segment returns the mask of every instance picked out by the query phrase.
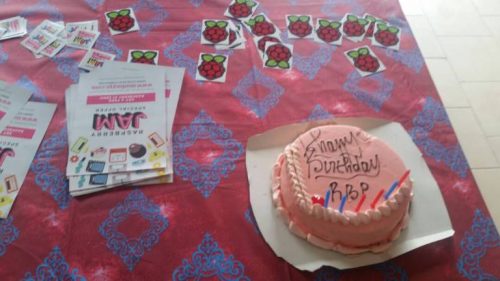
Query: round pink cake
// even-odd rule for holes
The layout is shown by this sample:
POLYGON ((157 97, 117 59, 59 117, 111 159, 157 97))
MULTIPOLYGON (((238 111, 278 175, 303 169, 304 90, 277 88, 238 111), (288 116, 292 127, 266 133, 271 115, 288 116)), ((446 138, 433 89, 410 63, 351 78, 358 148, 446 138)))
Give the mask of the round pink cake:
POLYGON ((356 127, 339 125, 328 125, 314 128, 304 133, 285 148, 273 168, 273 201, 278 212, 292 232, 317 246, 347 254, 354 254, 369 251, 377 253, 386 250, 407 225, 409 218, 409 205, 413 196, 411 179, 403 176, 408 170, 398 155, 384 142, 356 127), (400 179, 403 183, 394 183, 400 179), (345 202, 341 208, 343 198, 345 202))

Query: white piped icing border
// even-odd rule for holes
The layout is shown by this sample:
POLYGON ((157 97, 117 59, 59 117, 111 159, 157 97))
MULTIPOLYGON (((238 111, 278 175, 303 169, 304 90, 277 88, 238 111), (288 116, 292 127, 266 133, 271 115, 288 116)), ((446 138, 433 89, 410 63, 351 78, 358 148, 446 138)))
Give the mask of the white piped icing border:
POLYGON ((407 210, 403 218, 394 229, 387 242, 366 247, 351 247, 333 243, 320 238, 310 233, 305 233, 290 217, 281 200, 281 169, 285 160, 287 161, 287 165, 292 181, 294 196, 302 211, 312 214, 317 218, 334 223, 351 224, 355 226, 362 224, 369 224, 372 220, 377 221, 384 216, 388 216, 393 210, 397 210, 405 197, 413 197, 411 190, 412 187, 405 184, 388 200, 374 209, 369 209, 363 212, 355 213, 351 211, 346 211, 342 214, 335 209, 322 207, 318 204, 312 204, 310 200, 310 195, 304 190, 302 182, 300 166, 291 164, 296 162, 295 156, 298 150, 292 151, 289 144, 285 149, 285 153, 279 155, 276 163, 274 164, 272 174, 272 194, 273 202, 278 212, 291 232, 298 236, 319 247, 330 250, 334 250, 346 254, 356 254, 370 251, 375 253, 379 253, 388 249, 394 240, 400 236, 400 232, 408 226, 409 218, 409 211, 407 210))

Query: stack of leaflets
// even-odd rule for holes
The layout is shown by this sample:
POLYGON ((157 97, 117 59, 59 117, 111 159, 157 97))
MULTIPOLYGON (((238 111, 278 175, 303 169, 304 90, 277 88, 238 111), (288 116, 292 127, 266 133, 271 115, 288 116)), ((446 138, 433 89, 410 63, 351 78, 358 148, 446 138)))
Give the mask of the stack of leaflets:
POLYGON ((69 180, 70 195, 76 196, 109 189, 117 186, 133 184, 137 185, 172 182, 173 174, 171 131, 184 74, 184 68, 179 68, 110 61, 90 73, 81 74, 79 83, 67 89, 65 98, 68 129, 69 152, 66 173, 69 180))
POLYGON ((27 21, 24 17, 17 16, 16 17, 0 20, 0 41, 24 36, 27 32, 27 21))
POLYGON ((38 148, 41 142, 56 108, 55 104, 32 102, 28 101, 31 95, 31 93, 14 85, 8 85, 0 80, 0 218, 5 218, 7 217, 18 194, 38 148))

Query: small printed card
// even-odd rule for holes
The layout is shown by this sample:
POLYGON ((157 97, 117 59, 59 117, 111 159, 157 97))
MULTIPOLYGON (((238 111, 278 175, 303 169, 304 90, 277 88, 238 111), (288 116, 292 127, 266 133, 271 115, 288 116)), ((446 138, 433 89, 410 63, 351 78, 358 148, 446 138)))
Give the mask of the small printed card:
POLYGON ((368 46, 361 47, 346 51, 344 54, 348 59, 354 66, 358 72, 362 77, 381 72, 385 70, 385 66, 380 60, 368 46))
POLYGON ((354 42, 358 42, 362 41, 367 30, 369 25, 367 20, 351 14, 346 14, 342 20, 342 30, 343 36, 349 40, 354 42))
POLYGON ((385 23, 385 21, 377 17, 367 13, 365 13, 363 17, 365 19, 368 21, 368 25, 369 25, 365 34, 366 39, 367 38, 371 38, 373 35, 375 27, 375 24, 380 23, 385 23))
POLYGON ((16 17, 5 19, 0 21, 0 29, 4 30, 4 31, 0 36, 0 41, 12 38, 24 36, 27 32, 27 20, 22 17, 18 16, 16 17))
POLYGON ((229 31, 230 33, 229 24, 229 20, 214 20, 210 19, 208 20, 203 20, 202 23, 201 40, 201 44, 209 45, 220 44, 225 45, 229 45, 229 31))
POLYGON ((91 21, 71 22, 67 23, 65 28, 66 36, 67 41, 76 31, 77 30, 82 30, 89 31, 98 32, 98 21, 96 20, 89 20, 91 21))
POLYGON ((78 29, 74 32, 73 32, 71 36, 68 40, 67 45, 74 48, 88 50, 92 48, 100 34, 98 31, 90 31, 78 29))
POLYGON ((312 16, 308 15, 286 15, 286 23, 288 34, 288 39, 301 39, 299 38, 314 39, 313 32, 313 21, 312 16))
POLYGON ((23 46, 35 54, 38 53, 57 39, 57 37, 39 29, 36 29, 28 35, 29 36, 22 41, 21 40, 21 45, 23 46))
POLYGON ((218 82, 223 83, 226 79, 227 68, 228 62, 228 57, 223 55, 203 53, 201 53, 198 60, 196 76, 196 81, 203 81, 218 82))
POLYGON ((232 0, 225 12, 224 14, 225 16, 239 20, 245 20, 250 18, 253 14, 257 8, 259 4, 257 1, 251 0, 232 0))
POLYGON ((134 12, 132 8, 124 9, 106 12, 105 15, 106 21, 111 35, 116 35, 124 33, 132 32, 140 30, 137 19, 134 12))
POLYGON ((64 24, 61 24, 53 22, 48 20, 44 20, 38 27, 37 25, 37 29, 44 31, 53 36, 57 36, 58 35, 65 29, 64 24))
POLYGON ((372 45, 374 46, 383 47, 394 50, 399 50, 401 38, 401 29, 395 26, 392 26, 385 23, 376 23, 374 33, 372 39, 372 45))
POLYGON ((79 65, 79 68, 89 71, 102 66, 105 61, 109 61, 114 60, 115 56, 116 55, 100 51, 95 49, 90 49, 86 54, 81 61, 79 65))
POLYGON ((159 65, 158 64, 159 51, 155 50, 140 50, 133 49, 129 50, 127 62, 138 63, 155 65, 159 65))
POLYGON ((49 57, 53 57, 58 53, 65 47, 66 43, 66 41, 59 38, 58 38, 48 46, 45 48, 40 52, 41 54, 49 57))
POLYGON ((314 36, 314 40, 317 42, 325 43, 333 45, 342 45, 342 30, 341 32, 342 24, 340 21, 332 21, 328 19, 321 18, 317 20, 315 28, 314 36))
POLYGON ((277 26, 272 23, 272 22, 265 14, 261 13, 243 22, 254 36, 270 36, 278 38, 280 37, 280 31, 277 26))
POLYGON ((259 37, 253 36, 253 38, 255 45, 257 48, 259 55, 262 60, 264 59, 264 54, 267 41, 268 42, 280 43, 281 41, 279 38, 271 36, 267 36, 259 37))
POLYGON ((25 179, 25 177, 32 163, 32 161, 41 142, 56 108, 55 104, 32 102, 27 102, 11 121, 7 127, 0 133, 0 218, 6 218, 8 215, 25 179))
POLYGON ((227 45, 220 45, 218 44, 214 46, 218 50, 239 49, 244 49, 246 40, 243 34, 243 29, 240 24, 235 24, 231 21, 229 21, 229 44, 227 45))
POLYGON ((264 54, 264 67, 269 68, 273 68, 278 69, 287 70, 292 68, 293 60, 293 45, 289 44, 270 42, 266 42, 266 46, 264 54))

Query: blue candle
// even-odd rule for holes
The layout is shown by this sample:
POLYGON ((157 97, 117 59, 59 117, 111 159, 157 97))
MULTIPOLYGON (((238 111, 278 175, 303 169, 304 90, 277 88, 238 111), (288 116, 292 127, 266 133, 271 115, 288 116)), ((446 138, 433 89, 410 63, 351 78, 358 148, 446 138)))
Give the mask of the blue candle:
POLYGON ((347 195, 344 195, 342 198, 341 203, 339 207, 339 212, 342 213, 346 202, 347 200, 347 195))
POLYGON ((329 203, 331 192, 331 190, 329 190, 326 192, 324 204, 324 208, 327 208, 329 203))
POLYGON ((398 185, 398 181, 396 180, 391 186, 385 195, 384 194, 384 199, 387 200, 390 196, 394 190, 395 190, 398 185))

